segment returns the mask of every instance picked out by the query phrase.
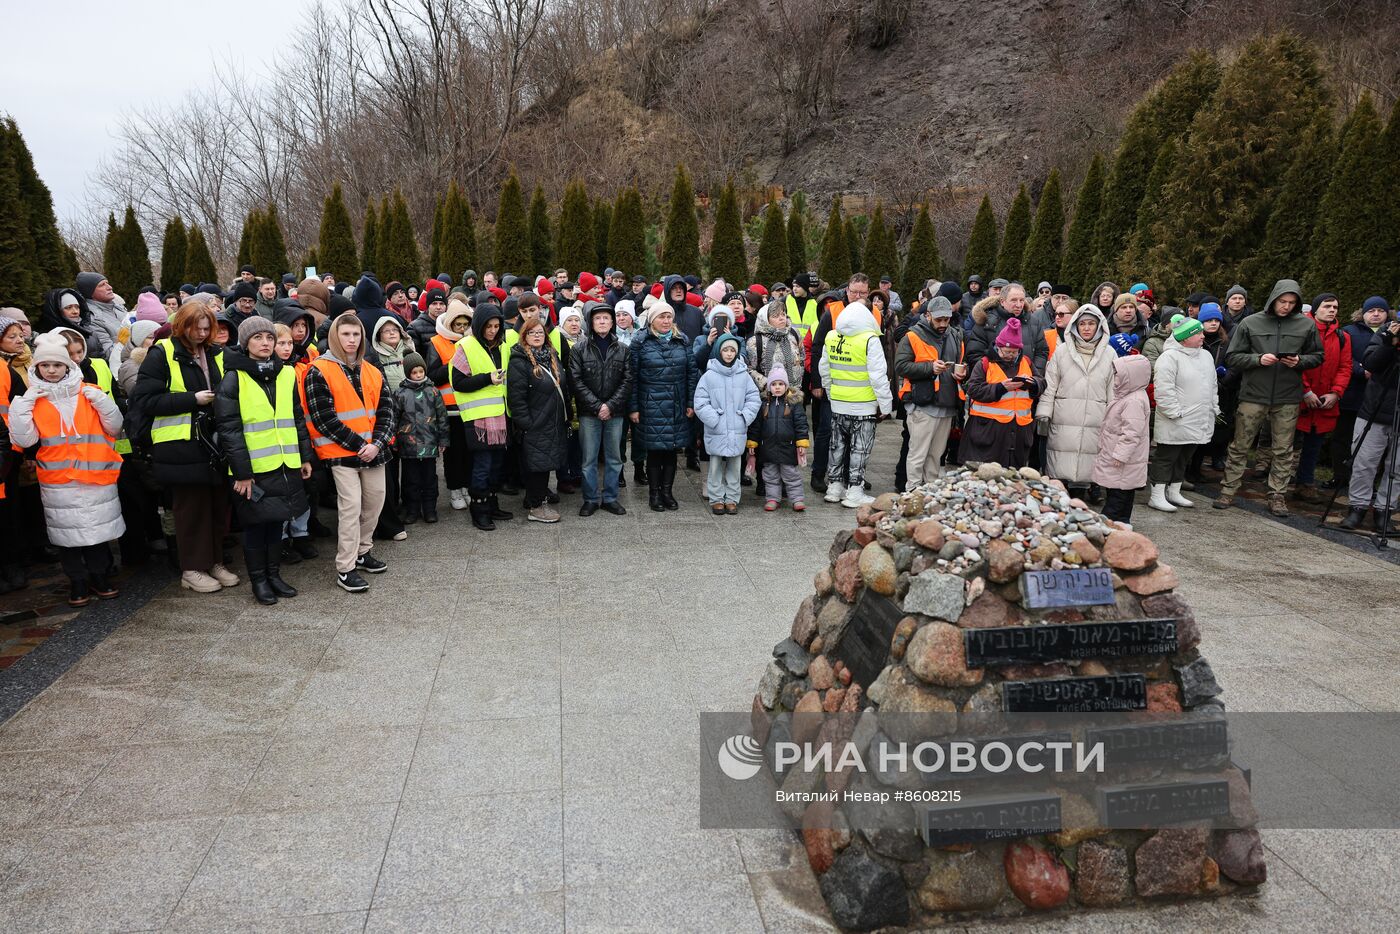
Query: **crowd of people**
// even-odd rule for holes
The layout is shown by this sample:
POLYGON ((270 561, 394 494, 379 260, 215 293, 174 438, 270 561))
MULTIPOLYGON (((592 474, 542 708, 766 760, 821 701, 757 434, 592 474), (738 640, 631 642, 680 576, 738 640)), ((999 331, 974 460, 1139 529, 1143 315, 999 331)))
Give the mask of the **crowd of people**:
POLYGON ((1166 513, 1195 505, 1182 491, 1219 473, 1218 509, 1232 506, 1258 446, 1254 469, 1266 473, 1270 511, 1285 516, 1290 485, 1302 500, 1321 498, 1315 472, 1325 451, 1349 507, 1342 526, 1386 528, 1399 503, 1394 432, 1400 325, 1384 297, 1368 298, 1343 325, 1337 296, 1324 292, 1306 303, 1296 281, 1279 280, 1256 309, 1242 285, 1160 307, 1149 285, 1100 284, 1081 303, 1063 286, 994 280, 930 281, 906 305, 887 277, 826 284, 809 272, 767 286, 668 274, 654 282, 613 269, 525 277, 489 272, 382 285, 371 271, 345 284, 330 276, 261 278, 247 265, 231 285, 187 284, 168 296, 143 288, 131 309, 97 271, 48 293, 34 320, 21 309, 0 310, 0 525, 0 593, 27 586, 26 563, 57 558, 69 579, 71 605, 118 596, 112 543, 127 566, 164 552, 186 588, 203 594, 241 585, 227 546, 236 528, 253 596, 265 605, 296 596, 280 567, 320 556, 314 539, 334 537, 336 582, 354 593, 389 565, 375 553, 375 541, 403 541, 413 524, 439 522, 440 474, 452 510, 468 510, 474 527, 488 533, 514 517, 509 499, 520 495, 527 520, 556 524, 562 495, 580 494, 579 516, 626 513, 618 494, 628 481, 647 485, 650 510, 673 511, 677 470, 707 471, 704 497, 716 517, 737 514, 748 487, 763 510, 805 510, 808 486, 828 503, 855 508, 874 502, 866 469, 879 422, 898 416, 904 425, 895 486, 907 490, 936 478, 946 464, 990 461, 1038 469, 1120 522, 1130 522, 1136 491, 1148 487, 1148 506, 1166 513))

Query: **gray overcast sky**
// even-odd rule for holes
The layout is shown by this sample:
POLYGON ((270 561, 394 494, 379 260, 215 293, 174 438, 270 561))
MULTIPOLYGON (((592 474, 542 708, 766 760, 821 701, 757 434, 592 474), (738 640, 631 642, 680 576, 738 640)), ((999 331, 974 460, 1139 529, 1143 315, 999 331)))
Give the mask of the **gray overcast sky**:
POLYGON ((250 76, 260 75, 280 48, 285 48, 312 0, 238 0, 232 2, 149 0, 0 0, 0 32, 11 37, 0 57, 0 111, 14 116, 34 156, 39 174, 52 190, 60 222, 83 207, 86 181, 103 155, 113 150, 118 119, 124 111, 178 100, 191 90, 208 86, 214 62, 238 62, 250 76))

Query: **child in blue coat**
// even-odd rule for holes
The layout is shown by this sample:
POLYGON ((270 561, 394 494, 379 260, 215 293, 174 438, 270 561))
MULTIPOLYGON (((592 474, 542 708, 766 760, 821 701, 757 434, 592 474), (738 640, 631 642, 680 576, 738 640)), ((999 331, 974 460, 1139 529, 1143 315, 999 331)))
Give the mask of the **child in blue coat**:
POLYGON ((694 412, 704 427, 705 447, 710 457, 707 478, 707 495, 714 515, 736 514, 741 490, 742 459, 745 451, 748 427, 756 418, 761 400, 757 387, 740 357, 740 341, 736 336, 726 333, 718 336, 708 368, 699 380, 694 399, 694 412))

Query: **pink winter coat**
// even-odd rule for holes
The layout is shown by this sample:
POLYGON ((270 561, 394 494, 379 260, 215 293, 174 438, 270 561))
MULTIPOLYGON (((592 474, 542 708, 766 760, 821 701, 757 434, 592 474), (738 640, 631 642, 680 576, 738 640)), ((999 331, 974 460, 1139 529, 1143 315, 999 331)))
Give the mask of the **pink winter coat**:
POLYGON ((1092 481, 1106 489, 1131 490, 1146 486, 1150 445, 1150 405, 1146 390, 1151 378, 1152 366, 1146 357, 1135 354, 1114 359, 1113 393, 1100 428, 1098 452, 1093 466, 1092 481))

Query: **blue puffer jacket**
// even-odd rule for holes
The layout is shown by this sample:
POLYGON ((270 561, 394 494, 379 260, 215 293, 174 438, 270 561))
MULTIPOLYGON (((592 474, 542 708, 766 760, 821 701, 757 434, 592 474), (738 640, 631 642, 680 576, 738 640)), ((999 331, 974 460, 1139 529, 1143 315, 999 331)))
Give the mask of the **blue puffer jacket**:
POLYGON ((640 413, 637 434, 645 449, 662 451, 686 449, 691 443, 690 419, 686 415, 686 409, 690 407, 697 381, 697 372, 688 342, 681 335, 675 334, 668 338, 658 337, 649 330, 631 343, 629 364, 632 384, 629 403, 629 413, 640 413))
MULTIPOLYGON (((717 353, 710 361, 707 369, 698 382, 694 406, 696 416, 704 425, 705 446, 708 455, 724 457, 738 456, 744 452, 748 428, 757 415, 761 399, 756 386, 742 358, 736 358, 732 364, 724 364, 717 353)), ((737 337, 726 335, 716 341, 716 348, 730 342, 741 345, 737 337)))

